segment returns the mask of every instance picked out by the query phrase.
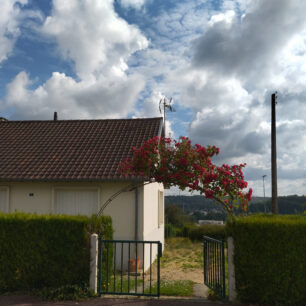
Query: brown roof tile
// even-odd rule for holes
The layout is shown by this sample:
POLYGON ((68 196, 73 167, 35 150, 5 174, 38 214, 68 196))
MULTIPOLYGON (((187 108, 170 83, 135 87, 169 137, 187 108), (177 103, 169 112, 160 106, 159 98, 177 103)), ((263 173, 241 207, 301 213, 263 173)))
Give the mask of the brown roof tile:
POLYGON ((23 121, 0 121, 0 181, 78 181, 119 180, 124 178, 118 171, 118 167, 121 161, 132 154, 132 146, 139 147, 150 138, 161 135, 162 118, 148 118, 144 119, 128 119, 94 120, 23 121))

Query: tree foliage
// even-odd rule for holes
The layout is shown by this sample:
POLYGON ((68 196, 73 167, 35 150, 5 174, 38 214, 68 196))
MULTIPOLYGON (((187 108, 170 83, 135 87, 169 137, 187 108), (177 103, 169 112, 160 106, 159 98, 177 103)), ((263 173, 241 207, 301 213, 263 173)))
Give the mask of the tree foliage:
POLYGON ((162 183, 167 187, 176 186, 182 190, 197 191, 206 196, 206 198, 214 200, 222 204, 228 213, 232 214, 235 205, 240 206, 243 211, 246 211, 248 202, 252 197, 252 191, 251 187, 247 193, 242 191, 248 186, 241 169, 246 165, 244 164, 230 166, 225 164, 218 166, 212 163, 211 158, 219 153, 219 148, 212 146, 204 147, 198 144, 192 145, 191 141, 185 137, 181 137, 178 141, 166 138, 155 137, 145 142, 143 146, 139 148, 133 148, 133 154, 132 158, 128 158, 121 165, 121 171, 126 175, 142 176, 151 180, 162 183))
POLYGON ((165 209, 165 214, 168 222, 173 225, 178 226, 182 226, 187 223, 191 223, 192 221, 189 215, 185 215, 181 209, 181 208, 174 204, 170 204, 172 205, 168 205, 165 209))

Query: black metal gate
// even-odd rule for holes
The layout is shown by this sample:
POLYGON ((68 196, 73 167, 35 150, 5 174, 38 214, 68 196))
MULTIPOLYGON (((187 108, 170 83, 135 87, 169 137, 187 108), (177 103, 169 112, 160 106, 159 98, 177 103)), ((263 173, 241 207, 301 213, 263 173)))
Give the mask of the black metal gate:
POLYGON ((205 285, 212 289, 216 293, 225 299, 226 290, 225 279, 225 266, 224 245, 224 241, 218 240, 205 236, 204 237, 203 243, 204 259, 204 281, 205 285))
POLYGON ((152 296, 160 297, 160 259, 162 252, 162 244, 158 241, 145 241, 123 240, 104 240, 99 237, 98 271, 98 290, 99 294, 121 295, 152 296))

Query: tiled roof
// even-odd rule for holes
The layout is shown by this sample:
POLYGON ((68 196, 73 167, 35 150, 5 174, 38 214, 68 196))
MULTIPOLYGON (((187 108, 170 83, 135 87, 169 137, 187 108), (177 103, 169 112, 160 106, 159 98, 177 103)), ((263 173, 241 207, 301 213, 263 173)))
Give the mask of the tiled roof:
POLYGON ((124 178, 118 171, 119 163, 132 154, 132 146, 139 147, 148 139, 160 135, 162 127, 162 118, 148 118, 144 119, 85 120, 31 121, 0 121, 0 181, 92 181, 119 180, 124 178))

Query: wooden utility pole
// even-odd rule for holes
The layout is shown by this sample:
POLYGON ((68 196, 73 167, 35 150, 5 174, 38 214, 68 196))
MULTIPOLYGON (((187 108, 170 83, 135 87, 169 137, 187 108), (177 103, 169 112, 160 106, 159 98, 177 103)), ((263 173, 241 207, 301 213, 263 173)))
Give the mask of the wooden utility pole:
POLYGON ((271 97, 271 163, 272 177, 271 175, 272 181, 272 213, 274 214, 278 214, 277 190, 277 164, 276 143, 276 114, 275 107, 277 102, 276 101, 276 93, 273 93, 271 97))
POLYGON ((264 211, 266 214, 266 204, 265 200, 266 202, 265 191, 265 177, 268 175, 264 175, 262 176, 263 180, 263 188, 264 202, 264 211))

